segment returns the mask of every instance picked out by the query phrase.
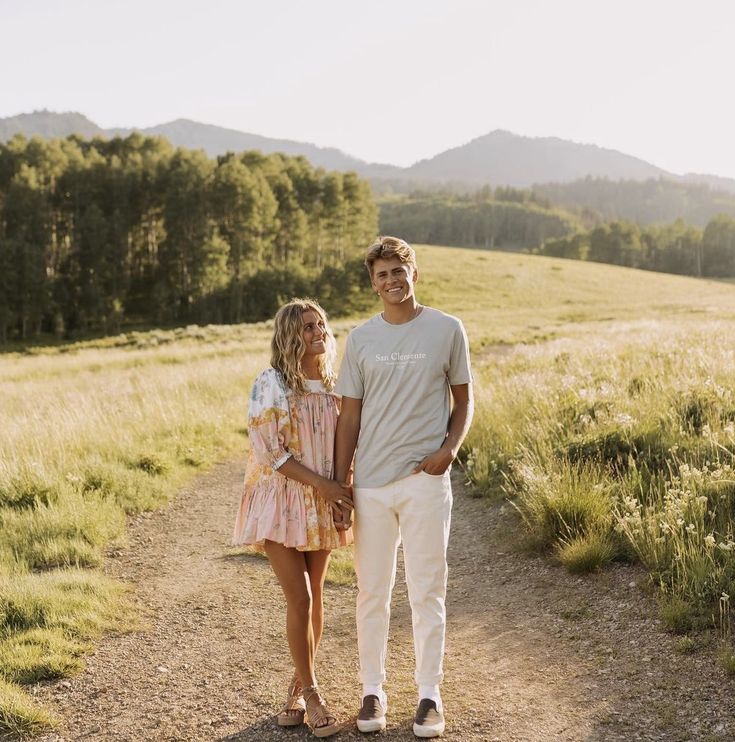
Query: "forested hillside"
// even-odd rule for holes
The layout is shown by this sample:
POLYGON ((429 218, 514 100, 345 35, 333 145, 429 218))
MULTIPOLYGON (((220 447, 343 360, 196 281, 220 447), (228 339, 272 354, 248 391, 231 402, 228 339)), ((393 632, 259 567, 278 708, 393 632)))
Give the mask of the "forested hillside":
MULTIPOLYGON (((553 188, 516 189, 509 187, 483 188, 471 194, 433 193, 416 193, 410 197, 384 197, 380 205, 380 228, 382 232, 399 234, 411 242, 503 250, 520 250, 548 256, 585 260, 683 275, 723 278, 735 277, 735 217, 722 212, 705 222, 702 229, 681 219, 665 224, 639 224, 625 220, 606 221, 601 214, 590 209, 564 211, 553 203, 555 190, 566 188, 560 185, 553 188)), ((682 193, 709 188, 700 186, 678 186, 661 181, 655 190, 656 180, 646 184, 618 183, 618 194, 630 193, 625 189, 635 186, 651 188, 664 196, 676 192, 667 190, 672 185, 682 193)), ((600 188, 615 192, 614 183, 593 181, 600 188)), ((578 192, 582 195, 581 180, 578 192)))
POLYGON ((326 172, 313 167, 303 158, 249 152, 209 159, 203 152, 172 148, 164 139, 133 134, 126 138, 84 140, 78 137, 46 141, 18 136, 0 147, 0 339, 25 338, 52 331, 60 335, 89 330, 115 331, 124 320, 151 324, 193 322, 238 322, 269 317, 283 296, 316 292, 334 313, 348 312, 364 300, 359 288, 364 272, 351 265, 377 231, 377 213, 368 184, 353 173, 326 172))
POLYGON ((484 188, 469 196, 441 194, 417 194, 411 197, 383 201, 380 205, 380 229, 382 233, 397 234, 410 242, 508 250, 529 249, 537 247, 546 240, 567 235, 576 231, 580 225, 579 221, 568 213, 550 208, 549 204, 535 197, 529 192, 511 188, 484 188))
MULTIPOLYGON (((547 183, 533 186, 532 191, 540 199, 548 201, 561 208, 575 211, 587 220, 600 222, 621 219, 645 225, 681 220, 703 228, 709 220, 722 213, 735 217, 735 194, 716 189, 705 183, 687 183, 661 178, 642 181, 628 180, 615 181, 605 178, 588 177, 569 183, 547 183)), ((729 179, 720 179, 724 187, 729 179)))
POLYGON ((725 278, 735 277, 735 218, 723 215, 711 219, 703 231, 679 221, 669 225, 641 227, 631 223, 618 221, 599 226, 589 231, 546 241, 537 252, 548 256, 587 260, 643 269, 694 276, 725 278))

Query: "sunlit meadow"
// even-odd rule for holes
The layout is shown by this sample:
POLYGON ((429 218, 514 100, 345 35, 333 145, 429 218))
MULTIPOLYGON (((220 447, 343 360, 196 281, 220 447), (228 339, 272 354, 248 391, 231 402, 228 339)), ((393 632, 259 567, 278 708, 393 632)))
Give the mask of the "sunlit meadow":
POLYGON ((36 349, 27 354, 7 354, 0 361, 2 419, 0 437, 0 674, 7 682, 0 686, 0 720, 6 728, 24 732, 46 723, 49 717, 7 683, 24 683, 71 674, 81 668, 81 656, 102 630, 129 627, 131 618, 121 605, 121 588, 92 569, 101 563, 106 546, 125 543, 125 514, 154 509, 166 502, 183 482, 205 466, 245 446, 244 434, 247 385, 264 364, 271 330, 263 325, 226 328, 191 328, 175 331, 134 334, 79 345, 36 349))
MULTIPOLYGON (((463 317, 472 343, 478 412, 462 458, 475 491, 512 499, 531 541, 577 572, 597 569, 612 559, 640 559, 674 602, 668 606, 673 619, 686 624, 701 606, 714 606, 735 575, 733 536, 734 366, 735 288, 724 284, 570 261, 479 251, 419 246, 419 300, 463 317)), ((108 546, 125 543, 126 515, 167 503, 184 481, 210 464, 245 449, 246 395, 252 379, 267 363, 271 327, 266 324, 143 332, 69 345, 33 348, 0 356, 0 729, 29 732, 54 722, 18 685, 79 672, 84 654, 101 632, 134 626, 120 587, 97 572, 108 546)), ((344 583, 353 579, 347 554, 335 560, 332 580, 344 583)), ((334 322, 340 344, 359 317, 334 322)))
POLYGON ((478 365, 478 416, 466 444, 466 468, 477 489, 486 492, 503 491, 517 508, 533 545, 553 551, 571 571, 591 571, 616 558, 639 559, 668 596, 682 600, 696 614, 715 610, 721 594, 729 592, 735 578, 735 354, 732 323, 718 320, 681 324, 658 320, 620 323, 599 329, 596 333, 517 348, 510 355, 487 355, 478 365))

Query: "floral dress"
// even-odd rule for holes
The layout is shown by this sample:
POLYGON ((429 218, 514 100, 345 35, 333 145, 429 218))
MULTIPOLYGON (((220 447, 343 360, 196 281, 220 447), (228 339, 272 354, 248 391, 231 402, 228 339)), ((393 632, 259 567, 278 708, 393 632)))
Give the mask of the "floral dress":
POLYGON ((276 470, 290 457, 327 478, 332 478, 334 442, 339 405, 339 396, 326 391, 321 381, 309 381, 308 393, 301 395, 292 393, 278 370, 269 368, 258 376, 252 390, 249 403, 249 429, 250 447, 243 492, 232 539, 235 545, 253 545, 261 548, 266 539, 303 551, 330 550, 352 542, 352 531, 339 531, 334 526, 331 506, 309 486, 287 477, 276 470))

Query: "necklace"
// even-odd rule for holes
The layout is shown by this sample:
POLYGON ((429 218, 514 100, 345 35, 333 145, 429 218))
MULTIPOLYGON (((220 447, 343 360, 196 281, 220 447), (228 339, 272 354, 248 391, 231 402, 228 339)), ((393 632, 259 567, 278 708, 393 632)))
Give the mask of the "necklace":
POLYGON ((414 320, 421 312, 424 305, 418 304, 414 309, 412 314, 409 318, 402 322, 391 322, 385 317, 385 312, 381 312, 381 316, 383 320, 389 324, 406 324, 414 320))

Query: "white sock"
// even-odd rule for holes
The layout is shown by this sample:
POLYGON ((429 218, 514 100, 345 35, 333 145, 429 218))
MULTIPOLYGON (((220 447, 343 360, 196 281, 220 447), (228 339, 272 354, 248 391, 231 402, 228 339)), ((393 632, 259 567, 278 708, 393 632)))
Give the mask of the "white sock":
POLYGON ((442 712, 443 706, 441 698, 439 685, 419 685, 418 692, 418 698, 419 702, 423 699, 428 699, 433 700, 436 704, 438 712, 442 712))
POLYGON ((363 684, 363 699, 368 695, 373 695, 377 696, 380 700, 381 704, 385 707, 387 704, 387 698, 382 686, 382 684, 377 684, 373 685, 369 684, 363 684))

